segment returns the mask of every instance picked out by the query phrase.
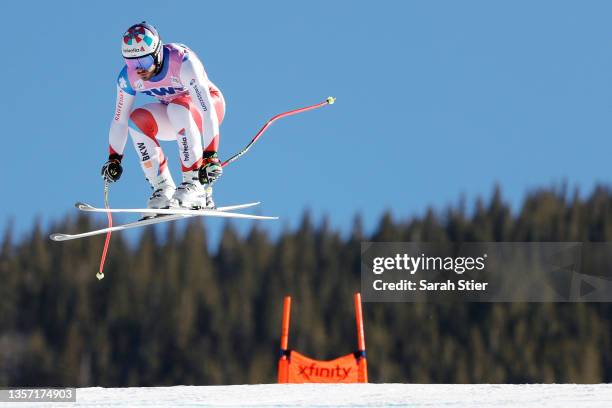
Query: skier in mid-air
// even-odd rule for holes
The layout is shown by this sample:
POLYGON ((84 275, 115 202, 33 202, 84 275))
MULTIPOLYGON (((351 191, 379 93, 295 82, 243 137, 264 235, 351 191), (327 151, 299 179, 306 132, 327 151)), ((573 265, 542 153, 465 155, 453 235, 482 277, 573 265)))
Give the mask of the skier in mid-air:
POLYGON ((109 182, 117 181, 122 173, 121 161, 129 132, 146 178, 154 191, 146 204, 148 208, 159 208, 182 207, 191 209, 214 208, 211 185, 222 175, 222 167, 217 155, 219 140, 219 126, 223 119, 225 111, 225 101, 219 89, 209 80, 202 63, 194 52, 184 45, 175 43, 163 44, 157 31, 152 25, 144 22, 131 26, 122 37, 122 53, 125 64, 117 79, 117 94, 115 112, 109 132, 109 158, 102 168, 102 176, 109 182), (160 140, 167 141, 177 140, 182 170, 182 181, 177 188, 168 168, 168 161, 159 143, 160 140), (152 96, 159 101, 132 109, 137 91, 152 96))
POLYGON ((109 133, 109 156, 101 171, 105 181, 103 209, 81 202, 74 204, 79 210, 87 212, 106 212, 109 220, 109 226, 76 234, 54 233, 49 236, 53 241, 65 241, 103 234, 107 234, 97 279, 104 278, 103 269, 111 232, 124 230, 196 216, 261 220, 272 220, 278 217, 242 213, 234 211, 255 207, 259 201, 215 208, 212 196, 212 185, 222 174, 222 168, 234 162, 247 153, 272 123, 280 119, 333 104, 336 98, 330 97, 320 103, 280 113, 270 118, 245 147, 221 163, 217 154, 219 143, 219 126, 225 114, 225 101, 220 91, 209 79, 202 63, 194 52, 184 45, 175 43, 163 44, 156 29, 145 22, 131 26, 123 35, 122 52, 125 64, 117 79, 117 94, 115 110, 109 133), (111 208, 108 202, 108 183, 119 180, 123 172, 121 162, 129 133, 146 178, 153 190, 145 208, 111 208), (177 141, 182 171, 182 182, 176 187, 168 168, 168 161, 158 142, 161 141, 177 141), (142 213, 143 219, 115 226, 112 222, 112 213, 142 213), (137 92, 152 96, 159 101, 134 108, 134 100, 137 92))

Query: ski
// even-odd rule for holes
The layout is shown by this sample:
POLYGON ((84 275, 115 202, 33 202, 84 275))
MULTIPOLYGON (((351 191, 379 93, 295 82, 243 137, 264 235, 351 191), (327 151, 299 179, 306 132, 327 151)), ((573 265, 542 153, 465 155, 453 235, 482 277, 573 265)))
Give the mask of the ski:
POLYGON ((54 233, 49 236, 50 239, 56 241, 64 241, 88 237, 103 234, 109 232, 120 231, 138 227, 160 223, 185 218, 190 218, 190 216, 180 215, 176 215, 174 216, 163 216, 146 219, 120 225, 114 226, 111 228, 106 228, 90 231, 83 233, 76 234, 54 233))
POLYGON ((261 202, 255 202, 235 205, 220 207, 215 209, 199 210, 193 210, 180 208, 158 209, 108 209, 96 207, 86 203, 80 202, 76 202, 75 207, 81 211, 92 212, 103 212, 130 213, 153 214, 176 215, 180 214, 187 215, 210 215, 210 212, 224 212, 253 207, 259 205, 261 202), (207 211, 205 212, 200 213, 202 211, 207 211))
MULTIPOLYGON (((250 203, 232 206, 222 207, 215 210, 197 210, 175 209, 166 209, 164 213, 155 217, 140 220, 133 222, 86 232, 77 234, 73 234, 55 233, 50 235, 50 239, 56 241, 64 241, 99 235, 109 232, 120 231, 138 227, 198 216, 206 216, 230 218, 236 218, 260 220, 269 220, 278 219, 278 217, 265 216, 228 212, 228 210, 232 210, 251 207, 260 203, 250 203)), ((158 214, 160 210, 156 209, 152 211, 142 211, 147 209, 110 209, 111 212, 131 212, 158 214)), ((86 211, 99 212, 105 212, 109 210, 94 207, 83 203, 76 203, 82 205, 76 207, 86 211)))

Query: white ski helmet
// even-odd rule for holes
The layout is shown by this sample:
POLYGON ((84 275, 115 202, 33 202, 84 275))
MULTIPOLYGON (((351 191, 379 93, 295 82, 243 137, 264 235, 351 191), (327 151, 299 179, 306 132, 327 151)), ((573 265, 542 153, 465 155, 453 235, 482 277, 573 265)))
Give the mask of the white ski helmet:
POLYGON ((149 69, 153 65, 160 66, 162 57, 162 42, 156 29, 151 25, 143 21, 128 28, 123 36, 122 43, 122 54, 127 64, 133 68, 149 69))

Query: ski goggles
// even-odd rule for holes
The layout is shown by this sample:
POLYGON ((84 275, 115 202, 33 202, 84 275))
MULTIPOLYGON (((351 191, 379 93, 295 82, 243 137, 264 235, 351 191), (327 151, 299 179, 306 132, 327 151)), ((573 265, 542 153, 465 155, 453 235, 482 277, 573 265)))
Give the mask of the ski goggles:
POLYGON ((128 67, 129 68, 135 70, 149 70, 155 63, 155 59, 153 55, 147 55, 147 56, 135 58, 126 58, 125 61, 128 67))

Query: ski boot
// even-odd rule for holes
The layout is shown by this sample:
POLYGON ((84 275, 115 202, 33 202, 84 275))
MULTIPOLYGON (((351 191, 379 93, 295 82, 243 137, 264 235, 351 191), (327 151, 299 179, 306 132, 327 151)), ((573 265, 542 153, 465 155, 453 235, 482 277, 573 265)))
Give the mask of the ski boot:
POLYGON ((211 186, 212 185, 206 184, 202 186, 205 189, 206 193, 206 208, 209 209, 216 209, 216 207, 212 197, 213 190, 211 186))
POLYGON ((183 173, 183 181, 177 188, 173 196, 174 204, 182 208, 193 209, 199 209, 214 208, 214 202, 213 204, 211 196, 209 200, 209 195, 207 191, 207 186, 203 185, 199 182, 198 171, 188 171, 183 173), (213 207, 208 207, 211 203, 213 207))
MULTIPOLYGON (((156 178, 155 182, 151 183, 151 187, 153 191, 147 202, 147 208, 152 209, 166 209, 174 206, 173 201, 173 196, 176 190, 176 186, 168 169, 166 169, 156 178)), ((155 214, 143 214, 143 219, 155 217, 155 214)))

